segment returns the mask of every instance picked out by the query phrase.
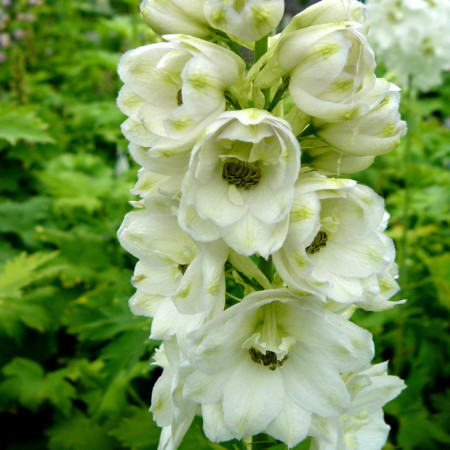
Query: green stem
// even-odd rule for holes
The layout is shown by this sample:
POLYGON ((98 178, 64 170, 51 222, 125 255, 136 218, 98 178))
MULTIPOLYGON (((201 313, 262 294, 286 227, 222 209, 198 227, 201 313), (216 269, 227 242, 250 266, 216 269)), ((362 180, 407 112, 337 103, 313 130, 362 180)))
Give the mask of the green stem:
MULTIPOLYGON (((408 251, 408 239, 410 212, 411 192, 411 188, 408 170, 412 151, 412 140, 415 133, 416 122, 415 105, 415 94, 413 86, 413 79, 411 74, 408 79, 407 88, 407 111, 408 131, 405 140, 405 145, 403 150, 402 167, 404 186, 404 195, 402 216, 403 228, 399 245, 400 249, 400 257, 399 266, 400 278, 403 288, 400 292, 401 297, 405 298, 408 284, 408 269, 407 265, 408 251)), ((404 308, 401 308, 398 317, 398 325, 397 332, 395 365, 396 373, 400 373, 402 368, 404 356, 403 349, 406 316, 404 308)))
POLYGON ((225 33, 218 30, 215 30, 211 32, 211 33, 216 39, 223 42, 228 45, 231 50, 232 51, 236 54, 244 61, 246 65, 246 69, 248 70, 252 67, 248 63, 243 56, 239 46, 236 42, 225 33))
MULTIPOLYGON (((254 59, 253 63, 255 64, 267 51, 268 47, 268 35, 267 35, 255 42, 254 59)), ((262 89, 262 92, 264 96, 265 100, 265 108, 268 109, 270 104, 270 89, 262 89)))
POLYGON ((408 76, 407 93, 408 115, 408 132, 405 138, 405 145, 403 155, 403 165, 404 191, 404 201, 402 217, 403 224, 403 228, 400 246, 401 248, 400 271, 401 278, 403 283, 407 285, 407 271, 408 241, 409 221, 410 199, 411 201, 410 190, 410 186, 408 170, 411 156, 412 142, 412 137, 415 130, 416 120, 414 110, 414 99, 412 76, 408 76))
POLYGON ((289 78, 285 78, 279 87, 274 96, 267 109, 269 112, 273 111, 273 110, 282 99, 289 85, 289 78))
POLYGON ((267 52, 268 46, 268 35, 267 35, 255 42, 254 59, 254 63, 255 63, 267 52))
POLYGON ((252 436, 246 436, 242 439, 244 444, 244 445, 247 450, 252 450, 253 445, 252 444, 252 436))
POLYGON ((148 406, 140 397, 134 389, 130 386, 132 385, 128 385, 127 390, 128 394, 142 407, 148 408, 148 406))

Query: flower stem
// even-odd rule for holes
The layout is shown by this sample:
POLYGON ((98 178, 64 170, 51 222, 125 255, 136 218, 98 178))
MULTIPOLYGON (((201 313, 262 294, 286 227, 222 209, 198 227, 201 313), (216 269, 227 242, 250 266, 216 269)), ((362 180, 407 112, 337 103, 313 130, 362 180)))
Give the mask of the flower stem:
MULTIPOLYGON (((253 60, 254 65, 267 51, 268 47, 268 35, 267 35, 255 42, 254 61, 253 60)), ((268 109, 270 104, 270 89, 262 89, 262 92, 264 96, 265 100, 265 108, 268 109)))
POLYGON ((268 48, 268 35, 267 35, 255 42, 254 61, 255 64, 266 52, 268 48))
POLYGON ((245 436, 242 440, 244 444, 246 449, 248 450, 252 450, 252 436, 245 436))
MULTIPOLYGON (((412 151, 412 142, 415 132, 416 125, 415 102, 415 94, 413 86, 413 79, 411 75, 408 77, 407 90, 407 114, 408 130, 403 151, 402 166, 404 189, 404 196, 402 216, 403 228, 400 243, 399 241, 400 253, 399 269, 401 284, 406 287, 408 284, 408 269, 407 265, 408 251, 408 239, 410 212, 411 190, 408 169, 412 151)), ((398 315, 398 322, 394 364, 397 373, 401 372, 404 356, 404 337, 406 314, 404 308, 401 308, 398 315)), ((404 287, 400 292, 401 297, 405 298, 406 289, 404 287)))

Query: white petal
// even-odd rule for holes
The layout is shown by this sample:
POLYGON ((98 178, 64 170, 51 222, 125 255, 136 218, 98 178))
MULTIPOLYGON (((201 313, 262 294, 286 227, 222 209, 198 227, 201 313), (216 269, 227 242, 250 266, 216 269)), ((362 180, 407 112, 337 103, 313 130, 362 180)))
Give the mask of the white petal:
POLYGON ((154 295, 148 295, 143 292, 138 290, 129 300, 129 307, 133 314, 141 316, 150 317, 154 317, 165 298, 164 296, 154 295))
POLYGON ((278 415, 282 407, 284 394, 283 380, 279 371, 271 371, 266 367, 251 361, 250 357, 242 359, 226 383, 224 390, 223 406, 225 421, 228 427, 240 438, 246 435, 253 435, 264 431, 272 420, 278 415))
POLYGON ((247 213, 243 218, 239 220, 234 224, 223 228, 223 238, 226 243, 237 252, 246 255, 250 255, 257 253, 266 258, 271 254, 278 250, 282 246, 287 234, 289 223, 289 218, 287 217, 283 220, 275 224, 267 224, 263 223, 254 217, 251 213, 247 213))
POLYGON ((168 261, 156 256, 144 260, 140 260, 136 265, 132 280, 133 286, 148 294, 154 295, 171 296, 175 293, 182 276, 181 272, 176 265, 172 261, 168 261))
POLYGON ((300 406, 323 417, 331 417, 341 415, 351 404, 350 395, 336 368, 332 367, 324 358, 320 358, 316 349, 304 345, 290 352, 289 359, 282 368, 282 372, 285 383, 286 390, 293 400, 300 406))
POLYGON ((235 437, 228 428, 225 423, 223 410, 222 406, 222 402, 217 402, 210 404, 202 404, 203 429, 207 438, 214 442, 220 442, 230 440, 235 437))
POLYGON ((203 404, 217 402, 222 399, 223 389, 224 384, 229 376, 229 372, 223 371, 213 374, 206 373, 198 371, 195 371, 189 376, 185 380, 183 391, 184 396, 193 401, 203 404))
POLYGON ((308 433, 311 422, 311 413, 299 406, 287 395, 285 395, 282 408, 279 414, 271 423, 266 430, 266 432, 277 439, 282 441, 288 445, 288 447, 293 447, 305 438, 308 433))

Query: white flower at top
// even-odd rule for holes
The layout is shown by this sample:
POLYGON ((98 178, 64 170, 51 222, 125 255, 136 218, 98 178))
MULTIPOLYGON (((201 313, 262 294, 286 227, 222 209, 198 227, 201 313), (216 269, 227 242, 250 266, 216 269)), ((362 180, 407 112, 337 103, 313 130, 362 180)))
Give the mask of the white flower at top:
POLYGON ((384 201, 369 188, 348 179, 334 179, 312 172, 300 175, 296 184, 294 201, 290 214, 289 231, 285 242, 280 250, 273 255, 274 264, 279 274, 290 288, 313 293, 324 299, 329 299, 343 303, 357 303, 360 307, 372 310, 385 309, 395 304, 386 301, 396 290, 396 284, 391 271, 395 252, 392 241, 382 233, 385 227, 384 214, 384 201), (385 283, 387 277, 392 283, 385 283))
POLYGON ((326 23, 295 30, 283 32, 277 48, 278 61, 282 71, 290 76, 289 91, 296 106, 302 111, 311 116, 332 122, 348 120, 360 114, 367 112, 369 106, 362 102, 363 97, 371 90, 375 83, 375 62, 373 52, 366 40, 364 33, 364 25, 358 22, 349 21, 337 23, 326 23))
POLYGON ((448 28, 450 21, 450 0, 367 0, 366 4, 370 15, 370 31, 368 37, 376 52, 378 60, 384 64, 388 70, 395 72, 399 83, 405 86, 409 76, 412 76, 414 85, 423 90, 427 90, 442 83, 441 71, 450 69, 450 35, 448 28))
POLYGON ((351 407, 342 415, 337 418, 321 418, 314 415, 310 432, 313 438, 310 450, 381 450, 386 442, 390 428, 384 421, 382 407, 398 395, 405 386, 404 382, 397 377, 387 375, 387 361, 373 366, 368 369, 345 376, 344 378, 352 399, 351 407))
POLYGON ((325 417, 338 417, 351 406, 351 397, 340 374, 360 370, 368 365, 373 356, 373 346, 371 334, 339 316, 324 310, 322 304, 315 299, 300 297, 285 289, 276 289, 255 292, 247 296, 238 304, 221 313, 188 336, 190 342, 188 359, 196 370, 186 378, 184 386, 184 397, 202 404, 205 433, 211 440, 218 441, 266 432, 292 447, 306 437, 309 429, 312 413, 325 417))
POLYGON ((119 94, 118 105, 129 118, 122 126, 123 133, 133 144, 146 148, 151 147, 149 153, 155 157, 168 159, 184 151, 187 160, 191 147, 207 125, 225 110, 225 90, 238 82, 243 73, 245 65, 243 61, 231 51, 217 45, 188 36, 174 35, 164 37, 171 42, 152 44, 129 51, 122 56, 118 69, 121 79, 125 83, 119 94))
POLYGON ((259 40, 270 32, 278 25, 282 18, 284 11, 284 0, 206 0, 204 8, 205 17, 213 27, 225 32, 238 40, 248 43, 259 40))
POLYGON ((247 255, 258 253, 266 257, 279 248, 285 239, 289 218, 289 211, 292 204, 294 184, 298 175, 300 164, 300 147, 287 122, 265 111, 254 109, 225 112, 206 129, 204 137, 194 147, 189 168, 183 181, 179 215, 180 225, 197 241, 211 241, 221 238, 238 253, 247 255))

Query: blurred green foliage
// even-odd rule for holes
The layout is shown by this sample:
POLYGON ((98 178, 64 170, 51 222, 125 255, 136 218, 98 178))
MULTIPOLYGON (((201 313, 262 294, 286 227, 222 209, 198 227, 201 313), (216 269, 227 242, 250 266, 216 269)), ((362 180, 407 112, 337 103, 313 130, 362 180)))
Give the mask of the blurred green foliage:
MULTIPOLYGON (((139 17, 137 0, 18 0, 1 4, 0 32, 10 35, 10 45, 0 49, 0 152, 1 163, 0 196, 0 405, 3 447, 9 450, 155 449, 160 433, 147 410, 151 400, 151 388, 161 370, 149 364, 156 343, 148 340, 150 321, 130 315, 127 302, 133 291, 129 283, 135 261, 118 246, 116 231, 129 208, 127 204, 137 169, 126 155, 126 144, 119 127, 123 118, 114 103, 120 84, 116 75, 116 65, 122 52, 156 40, 139 17)), ((387 448, 435 450, 450 444, 445 425, 450 423, 449 393, 443 381, 449 377, 449 310, 450 306, 449 205, 449 129, 443 123, 450 115, 450 84, 435 92, 403 104, 411 132, 400 148, 391 155, 378 158, 376 164, 358 177, 385 197, 391 216, 390 234, 398 244, 402 291, 399 298, 408 298, 408 304, 383 313, 357 313, 354 320, 374 332, 377 348, 377 361, 391 359, 391 371, 407 380, 408 390, 386 407, 393 430, 387 448)), ((242 448, 237 441, 220 445, 207 443, 196 420, 183 443, 182 449, 242 448)), ((268 445, 253 444, 255 449, 268 445)))

